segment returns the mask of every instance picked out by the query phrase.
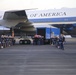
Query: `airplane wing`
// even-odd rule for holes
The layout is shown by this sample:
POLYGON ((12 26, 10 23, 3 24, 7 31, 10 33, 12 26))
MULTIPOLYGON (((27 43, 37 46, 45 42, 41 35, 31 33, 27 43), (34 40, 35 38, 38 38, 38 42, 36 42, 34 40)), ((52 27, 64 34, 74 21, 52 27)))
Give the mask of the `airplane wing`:
POLYGON ((19 29, 26 32, 31 32, 36 30, 33 24, 29 22, 27 23, 25 23, 21 22, 23 23, 19 23, 14 27, 17 29, 19 29))
POLYGON ((18 10, 16 11, 5 11, 4 15, 2 20, 0 20, 0 25, 8 27, 12 27, 15 26, 20 22, 24 22, 24 23, 28 21, 28 20, 25 10, 18 10))

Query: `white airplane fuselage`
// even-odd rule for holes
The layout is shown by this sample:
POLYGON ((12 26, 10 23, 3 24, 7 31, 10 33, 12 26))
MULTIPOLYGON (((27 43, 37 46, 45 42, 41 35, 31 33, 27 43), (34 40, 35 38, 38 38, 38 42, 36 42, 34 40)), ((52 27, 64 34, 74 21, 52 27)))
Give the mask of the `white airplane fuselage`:
MULTIPOLYGON (((7 13, 5 13, 6 11, 1 11, 0 14, 0 25, 6 26, 7 27, 11 27, 16 25, 20 22, 25 22, 26 24, 27 19, 33 24, 31 25, 42 25, 40 24, 46 25, 51 24, 49 25, 56 24, 72 24, 76 23, 76 8, 67 8, 63 9, 55 9, 41 10, 24 10, 24 12, 24 13, 19 13, 18 13, 15 11, 11 12, 13 11, 9 11, 9 13, 8 15, 8 11, 7 13), (27 18, 28 19, 23 18, 25 15, 23 16, 23 15, 25 12, 27 18), (7 18, 8 16, 9 18, 10 19, 7 18)), ((18 12, 20 12, 19 10, 18 12)))
POLYGON ((29 20, 35 24, 40 24, 38 23, 43 24, 41 23, 45 24, 47 23, 48 24, 67 24, 76 23, 76 8, 67 8, 65 9, 56 9, 42 10, 27 10, 26 13, 29 20))

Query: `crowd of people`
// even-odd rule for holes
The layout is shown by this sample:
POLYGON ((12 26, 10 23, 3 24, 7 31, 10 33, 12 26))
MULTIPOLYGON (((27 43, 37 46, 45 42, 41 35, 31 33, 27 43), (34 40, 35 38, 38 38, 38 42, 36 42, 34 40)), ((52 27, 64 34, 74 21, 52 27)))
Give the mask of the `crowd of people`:
MULTIPOLYGON (((59 35, 60 36, 55 36, 53 32, 51 35, 50 42, 50 44, 55 46, 60 49, 64 50, 64 46, 65 38, 63 34, 59 35)), ((4 48, 15 44, 15 41, 13 37, 11 36, 5 35, 1 35, 0 38, 0 48, 4 48)), ((33 44, 36 45, 44 45, 44 40, 43 36, 39 35, 35 35, 33 39, 33 44)))
POLYGON ((5 35, 1 35, 0 38, 0 48, 3 48, 14 45, 15 43, 15 42, 14 38, 10 35, 11 36, 5 35))
MULTIPOLYGON (((64 46, 65 40, 64 34, 57 35, 57 36, 53 34, 55 33, 51 33, 50 44, 53 45, 58 48, 64 50, 64 46)), ((44 45, 44 38, 40 35, 35 35, 33 40, 33 44, 36 45, 44 45)))
POLYGON ((35 35, 33 39, 33 45, 43 45, 44 43, 44 41, 43 36, 39 35, 35 35))
POLYGON ((64 50, 64 48, 65 38, 63 34, 62 34, 58 36, 56 36, 52 35, 51 38, 51 43, 50 41, 51 45, 54 45, 58 48, 64 50))

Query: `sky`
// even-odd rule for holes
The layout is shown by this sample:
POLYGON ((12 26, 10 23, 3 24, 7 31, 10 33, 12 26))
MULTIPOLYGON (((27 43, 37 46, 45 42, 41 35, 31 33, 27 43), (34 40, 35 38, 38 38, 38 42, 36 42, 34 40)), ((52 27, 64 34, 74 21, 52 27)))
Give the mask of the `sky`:
POLYGON ((76 0, 0 0, 0 10, 16 10, 29 9, 54 9, 67 8, 76 8, 76 0))

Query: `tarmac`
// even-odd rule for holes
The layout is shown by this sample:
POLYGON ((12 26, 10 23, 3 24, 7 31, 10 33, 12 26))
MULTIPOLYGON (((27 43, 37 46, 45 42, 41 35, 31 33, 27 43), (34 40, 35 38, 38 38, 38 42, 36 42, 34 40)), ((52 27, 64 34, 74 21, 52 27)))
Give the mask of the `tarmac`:
POLYGON ((73 42, 68 42, 64 45, 65 49, 66 50, 63 50, 59 49, 54 46, 48 45, 16 45, 1 49, 0 50, 0 75, 76 75, 76 45, 75 40, 73 45, 73 42))

